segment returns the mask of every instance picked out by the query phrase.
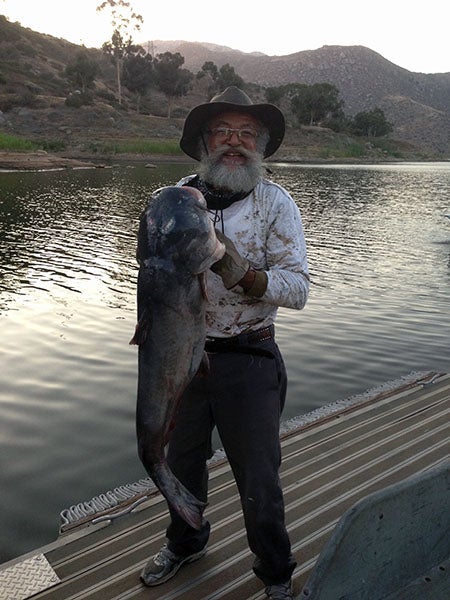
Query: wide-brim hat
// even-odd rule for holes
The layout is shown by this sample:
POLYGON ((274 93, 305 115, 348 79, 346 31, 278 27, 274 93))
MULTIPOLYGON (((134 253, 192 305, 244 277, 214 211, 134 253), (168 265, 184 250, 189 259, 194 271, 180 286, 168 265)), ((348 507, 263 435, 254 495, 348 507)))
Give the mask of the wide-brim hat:
POLYGON ((253 104, 248 95, 240 89, 234 86, 230 86, 214 97, 207 103, 199 105, 191 110, 186 118, 180 143, 181 149, 189 156, 200 161, 200 149, 199 140, 205 131, 205 127, 210 119, 222 113, 235 111, 242 113, 247 113, 259 121, 268 129, 269 139, 263 154, 265 159, 274 154, 281 144, 285 133, 285 119, 279 108, 274 105, 265 103, 261 104, 253 104))

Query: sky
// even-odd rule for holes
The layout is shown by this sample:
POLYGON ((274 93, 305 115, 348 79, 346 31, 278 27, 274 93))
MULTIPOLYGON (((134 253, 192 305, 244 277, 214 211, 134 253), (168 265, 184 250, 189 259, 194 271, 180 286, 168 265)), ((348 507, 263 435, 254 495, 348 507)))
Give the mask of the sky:
MULTIPOLYGON (((142 43, 151 40, 182 40, 215 43, 246 52, 258 51, 270 55, 284 55, 306 50, 313 50, 326 45, 360 45, 370 48, 395 64, 414 72, 433 73, 450 72, 450 38, 449 34, 450 4, 447 0, 431 0, 416 2, 409 0, 380 0, 370 2, 363 0, 279 0, 268 2, 260 0, 230 0, 221 3, 206 0, 129 0, 135 12, 141 14, 144 20, 141 30, 133 35, 134 42, 142 43)), ((110 38, 112 29, 108 12, 97 13, 96 8, 102 0, 0 0, 0 12, 11 21, 18 21, 25 27, 89 47, 99 47, 110 38)))

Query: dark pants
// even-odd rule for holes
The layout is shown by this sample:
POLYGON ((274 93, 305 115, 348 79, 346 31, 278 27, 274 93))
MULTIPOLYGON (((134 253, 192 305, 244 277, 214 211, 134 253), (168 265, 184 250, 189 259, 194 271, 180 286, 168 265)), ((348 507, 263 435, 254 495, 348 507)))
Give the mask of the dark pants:
MULTIPOLYGON (((175 475, 193 494, 203 501, 207 501, 208 470, 205 463, 211 456, 211 432, 216 425, 236 481, 240 495, 249 546, 255 555, 254 572, 267 585, 285 582, 290 579, 295 563, 292 557, 290 543, 284 521, 284 502, 278 473, 281 460, 279 437, 279 422, 285 399, 287 379, 284 363, 274 339, 245 345, 235 350, 208 354, 210 362, 209 374, 196 376, 184 394, 169 445, 168 462, 175 475)), ((196 531, 184 522, 178 515, 171 511, 172 520, 167 530, 170 550, 179 554, 187 555, 201 550, 208 542, 210 526, 206 521, 201 531, 196 531)))

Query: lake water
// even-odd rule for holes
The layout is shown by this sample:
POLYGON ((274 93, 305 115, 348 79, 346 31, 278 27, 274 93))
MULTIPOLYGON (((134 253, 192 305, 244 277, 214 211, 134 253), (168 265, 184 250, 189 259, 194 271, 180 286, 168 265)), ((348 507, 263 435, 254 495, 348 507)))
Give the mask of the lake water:
MULTIPOLYGON (((0 326, 1 330, 0 457, 0 563, 56 539, 60 511, 106 491, 146 476, 136 454, 134 421, 136 378, 136 348, 128 345, 135 326, 135 241, 138 218, 151 189, 172 183, 189 172, 193 165, 161 165, 154 169, 139 167, 30 173, 0 173, 0 326)), ((312 284, 309 302, 303 311, 279 310, 277 336, 288 367, 290 382, 284 419, 291 418, 419 370, 450 371, 450 220, 443 215, 450 209, 450 163, 358 166, 271 165, 273 179, 287 188, 301 207, 308 247, 312 284)))

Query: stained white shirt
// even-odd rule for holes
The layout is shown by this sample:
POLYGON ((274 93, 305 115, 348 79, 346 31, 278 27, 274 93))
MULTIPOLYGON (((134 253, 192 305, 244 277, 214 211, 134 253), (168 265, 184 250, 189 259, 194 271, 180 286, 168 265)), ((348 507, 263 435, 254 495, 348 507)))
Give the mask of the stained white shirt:
MULTIPOLYGON (((256 330, 272 324, 276 318, 277 310, 280 306, 295 309, 302 309, 306 303, 309 291, 309 281, 306 246, 300 211, 292 198, 284 188, 264 178, 248 196, 217 213, 221 220, 216 223, 216 227, 232 240, 240 254, 245 257, 256 270, 264 270, 269 278, 267 288, 262 298, 256 298, 246 295, 239 285, 230 290, 226 290, 220 277, 209 269, 207 273, 207 292, 208 300, 206 317, 207 333, 208 337, 227 337, 237 335, 242 332, 256 330)), ((192 175, 181 180, 178 185, 187 185, 192 175)), ((212 219, 216 215, 216 211, 211 211, 212 219)))

